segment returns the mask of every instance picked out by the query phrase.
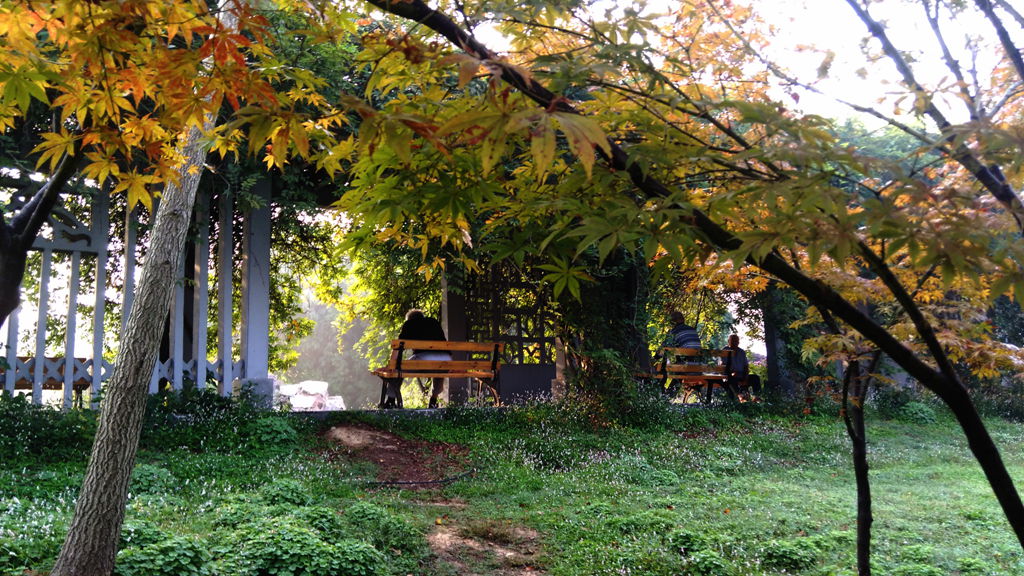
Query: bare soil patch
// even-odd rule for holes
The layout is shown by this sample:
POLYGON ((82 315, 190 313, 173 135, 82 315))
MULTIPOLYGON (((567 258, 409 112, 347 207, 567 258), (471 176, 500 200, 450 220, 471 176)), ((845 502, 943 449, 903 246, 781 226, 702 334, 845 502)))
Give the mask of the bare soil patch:
POLYGON ((341 453, 350 458, 374 463, 377 467, 377 481, 385 483, 396 483, 406 489, 431 489, 451 478, 470 471, 467 448, 456 444, 409 439, 363 424, 347 424, 329 429, 323 435, 324 439, 339 446, 341 453))
MULTIPOLYGON (((432 551, 435 571, 440 574, 457 574, 461 576, 534 576, 545 572, 535 565, 539 546, 539 534, 526 527, 509 523, 485 520, 467 521, 459 513, 467 507, 463 500, 443 498, 439 493, 426 493, 421 505, 436 508, 436 527, 426 536, 432 551)), ((447 481, 470 471, 467 448, 455 444, 408 439, 365 424, 348 424, 329 429, 323 435, 324 439, 338 447, 324 455, 329 458, 338 456, 375 463, 377 470, 377 480, 384 483, 394 483, 408 490, 424 490, 438 488, 447 481)))

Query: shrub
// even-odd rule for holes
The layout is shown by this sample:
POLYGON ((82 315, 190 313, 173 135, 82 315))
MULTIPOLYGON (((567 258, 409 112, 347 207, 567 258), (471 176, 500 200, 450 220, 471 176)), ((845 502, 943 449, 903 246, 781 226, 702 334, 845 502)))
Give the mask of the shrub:
POLYGON ((972 557, 961 558, 957 562, 957 569, 962 576, 981 576, 987 574, 995 573, 995 568, 991 563, 972 557))
POLYGON ((263 485, 259 490, 260 499, 269 504, 288 504, 298 506, 305 506, 309 504, 311 499, 306 487, 298 481, 291 479, 277 479, 268 484, 263 485))
POLYGON ((937 567, 928 564, 914 563, 895 567, 891 572, 892 576, 946 576, 948 572, 937 567))
POLYGON ((887 385, 874 388, 874 403, 881 418, 890 419, 898 418, 900 413, 901 408, 911 402, 917 400, 916 395, 910 388, 893 385, 887 385))
POLYGON ((14 395, 0 394, 0 459, 9 460, 31 457, 34 462, 69 462, 84 461, 87 457, 96 429, 96 413, 89 411, 73 410, 65 413, 51 408, 33 405, 27 395, 14 395))
POLYGON ((21 557, 20 550, 17 542, 9 538, 0 538, 0 574, 19 574, 29 569, 28 563, 21 557))
POLYGON ((931 406, 917 401, 911 401, 901 407, 898 411, 898 417, 900 420, 924 425, 929 424, 934 424, 937 420, 936 412, 931 406))
POLYGON ((344 574, 348 576, 374 576, 384 573, 384 557, 377 549, 366 543, 351 539, 340 540, 335 546, 339 568, 336 574, 344 574))
POLYGON ((118 552, 115 569, 116 576, 205 576, 210 574, 210 553, 197 542, 187 537, 176 536, 168 539, 146 545, 140 548, 128 548, 118 552))
POLYGON ((222 527, 235 528, 252 521, 253 518, 260 518, 265 516, 266 507, 258 503, 239 501, 230 501, 219 505, 213 513, 213 526, 222 527))
POLYGON ((695 553, 709 549, 709 544, 707 536, 701 533, 697 533, 681 529, 677 529, 669 532, 666 537, 666 541, 670 547, 684 556, 689 556, 695 553))
POLYGON ((374 504, 367 502, 357 502, 344 509, 344 517, 349 526, 355 529, 355 533, 365 534, 376 548, 383 550, 397 549, 405 553, 417 552, 422 548, 424 541, 421 534, 401 518, 374 504))
POLYGON ((325 542, 315 530, 301 525, 293 519, 276 518, 271 520, 250 523, 232 535, 233 546, 227 548, 222 572, 246 576, 335 576, 339 574, 358 576, 374 576, 384 573, 384 556, 370 545, 350 540, 344 540, 336 544, 325 542))
POLYGON ((343 538, 346 534, 344 517, 337 511, 330 507, 298 507, 291 511, 291 515, 299 524, 313 528, 327 541, 334 541, 343 538))
POLYGON ((119 549, 136 548, 141 548, 166 540, 170 536, 161 530, 156 524, 147 520, 136 520, 127 520, 122 527, 120 539, 119 549))
POLYGON ((173 493, 177 487, 178 481, 171 472, 164 468, 149 464, 142 463, 136 465, 131 475, 130 492, 134 494, 151 494, 156 495, 168 493, 173 493))
POLYGON ((688 556, 686 560, 686 574, 690 576, 727 576, 733 573, 732 567, 729 564, 719 553, 711 550, 699 550, 688 556))
POLYGON ((772 568, 783 570, 798 571, 805 570, 813 566, 817 560, 818 550, 816 545, 813 541, 806 539, 798 540, 783 540, 771 542, 763 551, 763 558, 764 564, 772 568))
POLYGON ((299 437, 298 433, 290 421, 288 416, 280 414, 267 414, 253 420, 241 430, 242 437, 247 441, 250 448, 260 450, 264 450, 276 448, 289 448, 295 445, 299 437))

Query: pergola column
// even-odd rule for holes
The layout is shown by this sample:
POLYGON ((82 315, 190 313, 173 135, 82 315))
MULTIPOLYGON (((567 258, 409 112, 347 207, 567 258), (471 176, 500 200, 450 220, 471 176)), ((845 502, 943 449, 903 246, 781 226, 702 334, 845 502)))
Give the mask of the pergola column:
POLYGON ((268 401, 272 399, 272 381, 268 378, 269 360, 270 266, 271 222, 271 182, 263 178, 254 186, 253 193, 261 199, 261 206, 248 211, 244 217, 242 251, 241 353, 242 367, 241 385, 252 385, 256 394, 268 401))

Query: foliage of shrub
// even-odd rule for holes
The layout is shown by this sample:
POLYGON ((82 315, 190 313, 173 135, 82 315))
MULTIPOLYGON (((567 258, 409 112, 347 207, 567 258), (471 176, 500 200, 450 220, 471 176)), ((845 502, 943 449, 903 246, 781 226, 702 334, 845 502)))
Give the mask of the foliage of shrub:
POLYGON ((67 519, 63 510, 55 510, 45 502, 25 501, 13 498, 0 501, 0 574, 22 575, 22 567, 33 568, 50 564, 57 556, 67 528, 67 519))
POLYGON ((417 553, 424 547, 424 540, 422 534, 401 518, 370 502, 361 501, 344 508, 344 516, 346 523, 354 529, 353 533, 359 534, 369 539, 375 547, 381 550, 399 550, 404 554, 417 553))
POLYGON ((919 563, 901 565, 892 569, 890 573, 893 576, 947 576, 947 571, 931 565, 919 563))
POLYGON ((260 518, 266 516, 266 507, 260 503, 256 503, 243 501, 229 501, 223 503, 213 511, 213 525, 219 527, 235 528, 252 521, 253 518, 260 518))
POLYGON ((692 554, 688 555, 685 562, 686 569, 685 574, 692 576, 728 576, 734 572, 731 566, 718 552, 704 549, 696 551, 692 554))
POLYGON ((210 574, 210 554, 201 544, 190 538, 182 536, 174 536, 169 538, 140 547, 130 547, 120 551, 117 556, 115 570, 116 576, 205 576, 210 574))
POLYGON ((313 528, 327 541, 336 541, 346 536, 346 525, 343 515, 338 511, 332 508, 317 506, 306 506, 292 509, 291 515, 299 524, 313 528))
POLYGON ((304 485, 294 479, 277 479, 260 487, 259 492, 260 498, 268 504, 285 504, 297 506, 305 506, 310 503, 311 499, 304 485))
POLYGON ((937 416, 935 410, 930 406, 922 402, 916 401, 911 401, 902 406, 898 411, 898 418, 902 421, 925 425, 929 424, 933 424, 937 422, 937 416))
POLYGON ((677 416, 676 412, 658 390, 640 384, 634 376, 632 363, 612 350, 593 350, 588 353, 586 368, 577 373, 569 384, 574 402, 583 406, 590 406, 592 420, 599 426, 619 425, 641 429, 666 429, 677 416), (586 402, 586 398, 593 399, 595 403, 586 402))
POLYGON ((142 548, 160 542, 171 537, 154 523, 147 520, 133 519, 127 521, 123 524, 120 539, 119 549, 136 548, 142 548))
POLYGON ((53 462, 84 461, 88 456, 96 428, 96 417, 92 411, 73 410, 66 412, 47 407, 32 405, 29 396, 0 394, 0 458, 7 460, 22 459, 28 457, 37 462, 53 462))
POLYGON ((223 397, 210 387, 199 389, 193 386, 186 386, 181 391, 165 390, 149 397, 141 442, 143 448, 164 449, 179 447, 195 452, 211 451, 234 452, 281 450, 294 448, 299 436, 289 414, 269 413, 260 408, 253 397, 246 393, 233 397, 223 397))
POLYGON ((795 540, 779 540, 769 543, 763 551, 762 556, 764 564, 769 567, 782 570, 799 571, 808 569, 816 563, 819 552, 816 542, 810 539, 799 539, 795 540))
POLYGON ((130 491, 133 494, 156 494, 173 493, 177 487, 178 481, 171 472, 164 468, 154 465, 144 463, 136 464, 131 476, 130 491))
POLYGON ((987 416, 993 416, 1010 419, 1019 422, 1024 421, 1024 382, 1014 380, 1006 383, 1002 382, 972 389, 972 399, 981 413, 987 416))
POLYGON ((980 559, 971 557, 959 558, 957 564, 957 571, 963 576, 980 576, 995 573, 995 566, 990 563, 980 559))
POLYGON ((376 576, 385 574, 385 557, 371 545, 351 540, 343 540, 335 544, 326 542, 315 530, 301 525, 294 519, 280 517, 247 524, 232 534, 229 541, 234 544, 226 546, 224 564, 221 571, 242 576, 334 576, 341 574, 356 576, 376 576))
POLYGON ((900 551, 900 558, 905 561, 919 563, 930 563, 935 555, 935 550, 931 545, 917 544, 903 546, 900 551))
POLYGON ((23 560, 20 556, 17 544, 13 539, 7 538, 0 538, 0 574, 19 574, 29 569, 29 564, 23 560))
POLYGON ((709 548, 709 543, 708 538, 705 534, 690 531, 683 529, 676 529, 667 533, 665 539, 669 546, 675 551, 684 556, 689 556, 697 552, 704 551, 709 548))
POLYGON ((354 576, 376 576, 385 572, 383 555, 371 545, 354 539, 344 539, 335 544, 337 559, 340 566, 338 573, 354 576))
POLYGON ((911 389, 906 387, 893 385, 886 385, 873 388, 873 403, 879 414, 882 418, 889 419, 894 419, 899 417, 901 409, 909 403, 918 400, 916 393, 911 389))
POLYGON ((298 441, 298 433, 295 428, 285 415, 274 414, 256 418, 242 430, 244 439, 248 441, 249 445, 261 449, 266 449, 281 446, 292 446, 298 441))

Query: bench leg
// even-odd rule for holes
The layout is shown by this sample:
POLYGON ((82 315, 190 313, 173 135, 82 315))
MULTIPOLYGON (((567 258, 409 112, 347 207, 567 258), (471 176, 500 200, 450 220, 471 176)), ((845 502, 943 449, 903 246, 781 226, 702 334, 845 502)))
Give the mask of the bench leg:
POLYGON ((382 378, 382 384, 381 397, 379 405, 379 409, 399 408, 403 407, 402 402, 401 389, 402 379, 398 378, 382 378))

